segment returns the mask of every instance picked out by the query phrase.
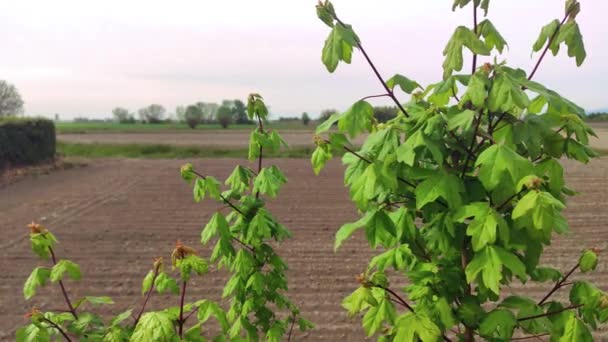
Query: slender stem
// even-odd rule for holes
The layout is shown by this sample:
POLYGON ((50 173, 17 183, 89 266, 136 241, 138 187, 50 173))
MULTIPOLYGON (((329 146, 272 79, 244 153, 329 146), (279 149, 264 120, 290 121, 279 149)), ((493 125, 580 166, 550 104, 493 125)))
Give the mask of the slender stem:
POLYGON ((565 16, 564 17, 557 27, 547 43, 547 44, 545 48, 540 56, 533 69, 528 78, 528 80, 531 80, 535 74, 549 49, 556 37, 561 27, 565 22, 569 16, 570 12, 566 12, 565 16))
POLYGON ((52 326, 56 329, 63 335, 66 340, 66 341, 71 342, 71 340, 67 334, 60 326, 49 319, 48 320, 45 316, 41 319, 46 322, 52 326))
MULTIPOLYGON (((257 173, 259 174, 260 173, 262 169, 263 153, 263 149, 261 145, 260 145, 259 149, 258 164, 258 168, 257 173)), ((264 134, 264 130, 263 123, 259 114, 256 113, 256 114, 258 121, 258 126, 260 133, 264 134)), ((255 195, 256 199, 260 197, 260 193, 258 190, 255 195)))
POLYGON ((409 310, 409 311, 414 312, 414 309, 398 294, 389 288, 376 284, 372 284, 373 287, 381 288, 382 289, 394 296, 398 301, 398 302, 409 310))
POLYGON ((376 95, 372 95, 361 98, 360 101, 361 101, 372 98, 386 97, 390 97, 390 95, 388 94, 380 94, 376 95))
POLYGON ((183 280, 182 286, 180 302, 180 309, 178 323, 178 331, 180 338, 183 336, 183 326, 185 322, 184 315, 183 317, 184 302, 187 282, 183 280))
POLYGON ((244 247, 248 249, 253 253, 255 252, 255 249, 251 246, 250 246, 239 239, 237 237, 233 236, 232 239, 239 243, 244 247))
MULTIPOLYGON (((356 41, 357 46, 372 69, 377 78, 380 82, 385 90, 387 95, 388 95, 407 118, 409 115, 394 94, 394 93, 387 85, 385 81, 370 58, 359 40, 356 41)), ((343 27, 347 27, 338 17, 333 18, 343 27)))
POLYGON ((467 157, 463 166, 462 175, 461 173, 461 178, 464 178, 466 174, 468 167, 468 165, 471 159, 473 154, 472 152, 474 147, 477 140, 477 133, 479 129, 482 119, 482 115, 480 111, 477 118, 477 121, 472 139, 469 147, 467 151, 467 157))
POLYGON ((542 333, 544 334, 539 334, 535 335, 527 336, 516 338, 511 338, 511 341, 520 340, 532 339, 534 338, 538 339, 538 338, 551 335, 551 333, 542 333))
POLYGON ((503 112, 498 118, 496 122, 492 124, 491 121, 489 127, 488 134, 492 135, 493 130, 495 129, 505 116, 507 113, 508 112, 503 112))
MULTIPOLYGON (((225 197, 220 193, 219 195, 223 202, 239 213, 243 216, 245 216, 245 214, 237 207, 225 197)), ((206 178, 207 177, 201 174, 196 171, 192 171, 193 173, 205 181, 206 178)))
POLYGON ((525 189, 522 189, 522 190, 511 196, 507 199, 500 205, 497 207, 497 211, 500 211, 505 206, 509 203, 516 197, 525 191, 525 189))
POLYGON ((133 327, 137 326, 138 322, 142 315, 149 300, 154 289, 154 284, 157 277, 159 273, 160 267, 160 262, 155 268, 152 280, 152 284, 149 290, 146 295, 145 299, 139 312, 135 319, 133 327))
MULTIPOLYGON (((78 320, 78 316, 75 309, 72 304, 70 300, 62 280, 59 280, 58 282, 62 292, 65 301, 68 307, 70 312, 75 319, 78 320)), ((49 246, 48 248, 51 255, 53 264, 55 265, 57 264, 57 260, 53 249, 49 246)))
POLYGON ((567 279, 573 274, 575 270, 579 268, 580 264, 581 263, 577 263, 562 279, 558 281, 550 291, 538 302, 538 305, 541 305, 545 303, 553 293, 560 289, 567 279))
MULTIPOLYGON (((474 3, 473 6, 473 12, 474 28, 474 32, 477 36, 478 25, 477 12, 477 7, 474 3)), ((474 53, 473 55, 472 66, 472 70, 471 74, 473 74, 476 72, 477 66, 477 54, 474 53)))
POLYGON ((291 318, 291 322, 288 334, 287 341, 290 342, 292 337, 293 328, 295 323, 295 315, 292 315, 291 318))
POLYGON ((571 305, 567 307, 563 308, 559 310, 548 312, 541 314, 519 318, 518 321, 523 321, 550 316, 553 315, 558 314, 565 311, 575 309, 580 307, 584 305, 585 304, 579 304, 575 305, 571 305))
MULTIPOLYGON (((464 273, 469 263, 467 247, 467 241, 465 237, 461 250, 461 266, 464 273)), ((465 341, 470 342, 474 341, 473 329, 466 325, 465 326, 464 337, 465 341)), ((465 294, 470 296, 472 292, 471 285, 467 283, 465 285, 465 294)))
POLYGON ((190 317, 199 310, 199 307, 197 307, 194 309, 184 317, 184 324, 189 318, 190 317))

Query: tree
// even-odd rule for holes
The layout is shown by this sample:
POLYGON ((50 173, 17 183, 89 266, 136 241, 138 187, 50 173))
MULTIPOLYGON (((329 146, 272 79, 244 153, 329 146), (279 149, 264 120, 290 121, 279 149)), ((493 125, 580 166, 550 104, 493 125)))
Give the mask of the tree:
POLYGON ((175 113, 178 121, 183 122, 187 121, 186 120, 185 113, 186 115, 186 107, 180 105, 175 108, 175 113))
POLYGON ((189 105, 186 110, 184 117, 185 117, 185 121, 190 128, 194 129, 197 125, 201 123, 203 119, 203 113, 199 106, 193 105, 189 105))
POLYGON ((245 104, 240 100, 237 99, 232 102, 232 116, 237 124, 251 124, 252 122, 248 117, 247 115, 246 108, 245 104))
POLYGON ((304 125, 308 125, 311 119, 310 118, 307 112, 303 112, 305 113, 302 113, 301 120, 304 125))
POLYGON ((374 116, 378 122, 383 123, 384 123, 396 117, 398 112, 398 108, 395 106, 377 106, 373 108, 374 116))
POLYGON ((112 110, 112 113, 114 120, 120 123, 133 123, 135 120, 133 116, 127 109, 121 107, 117 107, 112 110))
POLYGON ((233 121, 233 111, 231 107, 227 106, 223 104, 218 108, 217 113, 217 120, 222 127, 223 128, 227 128, 233 121))
POLYGON ((203 113, 203 117, 202 121, 205 122, 211 122, 216 118, 216 114, 219 107, 220 106, 216 103, 208 102, 197 102, 195 105, 199 107, 203 113))
POLYGON ((0 80, 0 117, 13 116, 17 116, 23 114, 23 105, 24 103, 20 95, 18 89, 14 85, 10 84, 4 80, 0 80))
POLYGON ((350 64, 355 50, 361 52, 385 93, 359 99, 346 112, 331 116, 317 127, 316 148, 310 160, 317 174, 335 154, 343 155, 344 182, 361 217, 358 221, 345 224, 336 231, 335 248, 339 248, 357 230, 362 229, 371 248, 380 250, 356 278, 359 286, 342 303, 352 317, 362 317, 362 324, 368 338, 375 334, 379 341, 509 341, 513 339, 591 342, 593 338, 590 331, 608 320, 608 294, 593 284, 588 276, 576 279, 574 274, 591 272, 597 267, 599 250, 592 248, 583 250, 581 256, 570 261, 568 269, 560 270, 544 265, 544 251, 555 235, 568 233, 568 223, 563 213, 568 197, 577 193, 566 186, 561 160, 567 158, 586 163, 597 154, 588 145, 593 130, 584 122, 585 110, 533 79, 548 51, 555 55, 564 50, 580 65, 587 55, 576 18, 581 8, 578 0, 567 0, 562 20, 555 19, 543 28, 532 50, 540 53, 534 68, 528 72, 515 66, 508 66, 502 55, 507 43, 488 18, 478 22, 482 10, 486 18, 490 0, 454 0, 454 8, 471 8, 472 25, 457 27, 444 49, 443 78, 424 88, 408 77, 398 74, 385 80, 378 71, 353 28, 338 17, 330 1, 319 1, 316 14, 331 29, 322 51, 322 61, 329 72, 334 72, 341 61, 350 64), (380 96, 390 98, 401 114, 393 120, 381 124, 374 117, 374 109, 367 99, 380 96), (518 289, 514 295, 509 287, 515 283, 548 290, 541 298, 530 297, 528 288, 518 289), (463 51, 472 54, 471 68, 463 72, 463 51), (350 141, 359 137, 366 138, 357 150, 350 141), (335 122, 338 131, 329 131, 335 122), (394 286, 407 282, 407 287, 394 286))
POLYGON ((154 123, 158 123, 162 122, 164 115, 166 111, 162 105, 158 104, 152 104, 148 106, 140 109, 138 112, 141 122, 154 123))

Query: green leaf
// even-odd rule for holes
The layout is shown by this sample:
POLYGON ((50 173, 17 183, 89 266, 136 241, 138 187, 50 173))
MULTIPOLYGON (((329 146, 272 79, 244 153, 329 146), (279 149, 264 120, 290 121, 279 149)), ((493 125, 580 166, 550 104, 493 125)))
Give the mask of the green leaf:
POLYGON ((590 271, 595 270, 596 267, 598 263, 598 259, 597 254, 595 251, 588 249, 584 251, 579 260, 580 268, 581 272, 585 273, 590 271))
POLYGON ((334 25, 326 41, 322 51, 322 61, 329 72, 334 72, 339 62, 342 61, 348 64, 351 62, 353 46, 357 44, 358 38, 350 25, 343 26, 341 25, 334 25))
POLYGON ((159 312, 149 312, 142 315, 136 327, 135 328, 130 340, 132 342, 147 342, 151 341, 166 342, 170 342, 179 341, 174 328, 173 323, 166 313, 159 312))
POLYGON ((472 237, 473 250, 478 251, 482 249, 487 245, 495 244, 498 230, 505 232, 508 238, 508 225, 502 216, 495 211, 489 204, 488 202, 476 202, 460 208, 454 216, 454 221, 463 223, 468 218, 475 217, 469 224, 467 230, 467 235, 472 237))
POLYGON ((324 144, 316 147, 312 154, 311 159, 311 163, 315 174, 318 175, 319 173, 324 167, 327 161, 331 160, 332 154, 330 150, 328 145, 324 144))
POLYGON ((444 71, 443 78, 445 79, 449 77, 453 72, 462 70, 463 62, 463 58, 462 51, 465 46, 473 53, 481 55, 489 55, 490 51, 482 41, 477 36, 472 30, 464 26, 459 26, 457 28, 443 51, 443 55, 446 57, 443 66, 444 71))
POLYGON ((382 328, 384 323, 392 324, 396 315, 394 304, 384 297, 383 299, 379 301, 379 305, 371 307, 363 317, 362 323, 368 337, 372 336, 382 328))
POLYGON ((410 94, 417 88, 422 88, 417 82, 413 81, 406 77, 400 74, 396 74, 388 80, 386 82, 387 87, 394 91, 394 86, 399 86, 403 92, 410 94))
POLYGON ((540 34, 533 46, 533 51, 535 52, 540 51, 551 38, 555 33, 555 31, 559 28, 560 24, 559 20, 555 19, 548 24, 544 26, 541 30, 540 34))
POLYGON ((560 342, 590 342, 594 340, 586 325, 574 315, 570 315, 566 323, 563 334, 559 339, 560 342))
POLYGON ((530 191, 518 202, 513 211, 512 217, 517 227, 527 227, 531 233, 535 233, 535 230, 543 234, 546 241, 553 230, 562 233, 566 232, 568 228, 567 223, 561 212, 565 207, 564 204, 547 192, 541 191, 530 191))
POLYGON ((374 297, 370 288, 364 287, 360 287, 352 293, 343 300, 342 305, 348 312, 350 317, 352 317, 365 309, 370 305, 377 306, 378 303, 374 297))
POLYGON ((219 195, 220 193, 220 182, 212 176, 208 176, 203 179, 201 178, 196 179, 193 189, 193 194, 195 202, 199 202, 205 198, 205 194, 209 194, 209 197, 218 200, 220 199, 219 195))
POLYGON ((344 114, 345 113, 341 113, 338 112, 334 113, 322 123, 318 126, 317 127, 315 133, 318 134, 328 131, 334 124, 339 121, 344 114))
POLYGON ((253 174, 251 170, 247 168, 237 165, 229 177, 226 179, 225 184, 230 186, 231 189, 240 193, 245 191, 249 189, 250 182, 253 176, 253 174))
POLYGON ((490 312, 483 320, 479 329, 481 335, 490 338, 499 338, 502 340, 511 340, 515 328, 518 324, 517 319, 511 311, 502 309, 497 309, 490 312))
POLYGON ((219 323, 221 327, 224 332, 229 329, 229 325, 228 320, 225 313, 217 303, 208 300, 204 300, 195 304, 199 307, 197 315, 199 320, 202 325, 213 315, 219 323))
POLYGON ((359 219, 358 221, 344 224, 340 228, 336 233, 334 248, 335 252, 342 244, 346 240, 357 230, 365 226, 370 217, 370 214, 367 215, 359 219))
POLYGON ((145 295, 151 288, 153 284, 154 276, 154 271, 150 270, 146 275, 143 280, 142 283, 142 295, 145 295))
POLYGON ((123 322, 125 320, 131 317, 133 309, 130 309, 118 315, 113 318, 110 324, 112 326, 116 326, 123 322))
POLYGON ((442 164, 444 159, 441 147, 436 142, 432 140, 421 130, 417 130, 406 139, 396 150, 398 161, 403 162, 410 166, 414 166, 415 162, 423 158, 426 151, 429 153, 438 164, 442 164))
POLYGON ((373 108, 367 101, 361 100, 351 106, 346 112, 342 114, 338 123, 338 127, 340 131, 348 133, 351 138, 354 138, 361 133, 368 131, 371 127, 372 120, 374 113, 373 108))
POLYGON ((510 189, 514 194, 516 191, 516 187, 520 180, 525 176, 533 173, 533 164, 528 160, 522 157, 506 145, 493 145, 481 153, 476 161, 475 166, 480 166, 479 171, 479 178, 485 188, 492 191, 502 184, 510 189))
POLYGON ((219 212, 216 212, 204 228, 201 233, 201 244, 205 245, 212 238, 218 235, 222 238, 229 238, 230 234, 229 226, 227 221, 223 214, 219 212))
POLYGON ((47 281, 51 274, 51 269, 46 268, 42 267, 36 267, 32 272, 26 281, 23 288, 23 293, 26 300, 30 299, 32 297, 36 294, 36 288, 39 286, 45 286, 47 281))
POLYGON ((530 102, 528 97, 521 87, 521 83, 508 73, 506 72, 501 72, 494 78, 488 97, 488 107, 491 112, 512 112, 525 109, 529 106, 530 102))
POLYGON ((97 305, 114 304, 114 302, 110 297, 106 296, 98 296, 100 297, 92 296, 86 296, 82 298, 75 302, 74 306, 75 310, 83 304, 88 302, 89 304, 97 305))
POLYGON ((492 23, 487 19, 478 24, 478 30, 484 38, 485 43, 488 49, 495 49, 502 54, 504 47, 508 45, 504 39, 496 29, 492 23))
POLYGON ((274 165, 273 166, 264 168, 257 175, 254 180, 253 192, 257 193, 258 192, 268 195, 272 198, 276 197, 277 194, 281 186, 286 183, 286 179, 284 175, 280 169, 274 165))
POLYGON ((448 124, 447 129, 450 131, 457 131, 459 128, 463 132, 468 132, 472 131, 474 121, 477 113, 474 111, 467 109, 463 111, 452 116, 448 120, 448 124))
POLYGON ((31 248, 40 258, 47 261, 50 255, 49 248, 54 246, 56 239, 52 233, 48 232, 44 233, 38 233, 30 234, 31 248))
POLYGON ((415 191, 416 201, 416 208, 419 209, 423 208, 426 204, 431 203, 441 198, 445 200, 450 208, 456 208, 460 206, 462 202, 462 199, 460 193, 464 192, 464 187, 460 179, 456 175, 441 171, 435 173, 417 186, 415 191))
POLYGON ((47 330, 38 325, 34 324, 28 324, 27 326, 19 328, 16 332, 16 342, 50 342, 51 338, 47 330))
POLYGON ((192 254, 176 260, 176 266, 180 271, 180 276, 183 281, 188 281, 190 278, 192 272, 194 272, 198 275, 201 275, 207 273, 208 267, 207 262, 199 256, 192 254))
POLYGON ((175 279, 169 276, 165 273, 161 271, 154 282, 155 290, 160 294, 164 294, 168 290, 175 294, 179 294, 179 288, 175 279))
POLYGON ((441 331, 437 325, 427 316, 422 313, 413 313, 409 312, 398 317, 395 323, 393 330, 396 333, 394 341, 412 342, 416 342, 420 340, 424 342, 433 342, 438 341, 441 337, 441 331))
POLYGON ((488 95, 487 88, 489 84, 488 78, 482 71, 478 71, 471 77, 466 91, 460 100, 460 105, 465 105, 469 100, 476 108, 482 108, 488 95))
POLYGON ((385 244, 389 241, 396 236, 396 229, 394 223, 388 215, 384 210, 377 210, 371 215, 370 219, 366 221, 365 226, 366 237, 372 248, 376 248, 378 244, 385 244))
POLYGON ((81 274, 80 267, 76 264, 71 261, 67 260, 59 260, 56 265, 54 265, 51 271, 50 278, 51 282, 56 282, 63 279, 63 276, 66 271, 69 277, 75 280, 80 280, 81 274))
POLYGON ((563 26, 561 26, 558 34, 554 44, 558 45, 564 42, 568 47, 568 57, 575 57, 577 66, 581 66, 586 57, 586 53, 581 33, 577 21, 571 20, 566 22, 563 26))
POLYGON ((487 246, 482 250, 475 254, 472 260, 467 266, 465 270, 467 282, 471 283, 476 279, 478 275, 481 275, 481 279, 484 285, 493 292, 498 295, 500 294, 500 282, 503 278, 503 266, 509 269, 520 278, 525 279, 525 266, 519 258, 501 247, 495 246, 487 246))

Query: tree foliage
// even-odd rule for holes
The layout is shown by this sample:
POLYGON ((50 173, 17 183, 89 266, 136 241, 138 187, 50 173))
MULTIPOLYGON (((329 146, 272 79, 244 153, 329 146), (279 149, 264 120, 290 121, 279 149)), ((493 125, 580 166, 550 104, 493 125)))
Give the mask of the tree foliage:
POLYGON ((488 17, 477 23, 477 12, 481 9, 488 14, 490 0, 454 0, 454 9, 468 7, 474 11, 473 26, 458 26, 444 48, 443 79, 424 87, 404 76, 397 75, 386 81, 368 56, 358 35, 338 17, 330 1, 321 1, 317 6, 317 15, 331 30, 323 48, 322 62, 331 73, 343 62, 350 63, 356 50, 361 51, 386 93, 372 97, 389 97, 398 109, 395 116, 382 123, 374 117, 372 108, 365 98, 354 103, 347 111, 330 115, 317 128, 316 147, 311 162, 317 174, 336 153, 345 152, 343 162, 346 166, 344 181, 361 216, 357 222, 344 224, 336 233, 336 249, 358 230, 363 230, 371 248, 382 250, 358 278, 360 286, 342 302, 351 316, 360 315, 367 336, 377 335, 379 341, 473 341, 478 337, 493 341, 508 341, 515 337, 539 338, 545 335, 556 341, 592 341, 591 330, 608 320, 608 295, 587 281, 569 281, 576 272, 591 272, 597 265, 597 250, 587 249, 567 273, 542 265, 540 258, 554 235, 568 233, 568 225, 563 213, 567 198, 575 192, 566 187, 560 157, 587 163, 595 154, 588 146, 588 136, 595 133, 582 120, 585 113, 579 106, 532 79, 547 51, 557 54, 563 44, 579 66, 586 54, 576 17, 581 7, 577 0, 567 0, 563 19, 553 21, 542 29, 533 51, 542 51, 531 73, 507 65, 500 57, 508 44, 488 17), (503 288, 518 283, 547 282, 547 294, 542 298, 529 298, 523 290, 507 298, 503 288), (474 56, 470 73, 463 72, 465 49, 474 56), (392 286, 393 277, 405 277, 409 285, 402 290, 392 286), (356 151, 349 140, 368 133, 360 149, 356 151), (559 300, 554 292, 570 290, 569 300, 559 300), (405 104, 398 99, 397 89, 412 96, 405 104), (338 131, 328 131, 337 122, 338 131))
POLYGON ((23 107, 24 103, 18 90, 14 85, 10 84, 4 80, 0 80, 0 117, 17 116, 23 114, 23 107))

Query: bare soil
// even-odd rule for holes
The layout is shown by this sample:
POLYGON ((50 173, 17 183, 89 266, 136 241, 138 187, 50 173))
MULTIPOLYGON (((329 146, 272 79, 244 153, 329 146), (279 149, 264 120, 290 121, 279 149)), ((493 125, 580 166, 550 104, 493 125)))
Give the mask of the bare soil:
MULTIPOLYGON (((208 201, 193 203, 191 188, 179 178, 179 166, 185 161, 173 160, 96 160, 87 167, 64 170, 12 184, 0 189, 0 226, 3 230, 0 246, 0 340, 12 340, 15 329, 26 322, 22 315, 35 305, 45 309, 63 309, 60 292, 53 286, 41 289, 41 295, 26 303, 20 290, 32 267, 45 263, 36 259, 29 250, 26 224, 33 220, 41 221, 54 232, 60 241, 56 252, 59 258, 69 258, 84 267, 83 281, 77 282, 66 281, 66 285, 72 299, 85 295, 110 295, 116 303, 100 311, 106 314, 117 314, 128 308, 139 308, 143 299, 140 292, 141 281, 157 255, 168 258, 176 239, 199 248, 199 255, 209 256, 210 250, 199 245, 201 227, 221 205, 208 201)), ((265 162, 277 164, 285 170, 289 180, 277 201, 271 201, 270 208, 294 234, 293 239, 278 246, 291 268, 289 272, 290 295, 301 308, 304 316, 317 325, 311 332, 296 335, 297 340, 324 341, 365 341, 359 318, 351 321, 340 305, 342 299, 358 286, 354 276, 365 269, 367 259, 372 255, 360 231, 337 252, 333 252, 334 233, 341 224, 356 219, 356 212, 349 200, 342 181, 342 167, 336 160, 318 177, 313 176, 308 159, 278 159, 265 162)), ((608 251, 608 158, 594 160, 588 168, 567 161, 567 178, 570 186, 583 194, 571 200, 567 213, 572 233, 556 239, 546 256, 547 264, 569 270, 576 262, 580 251, 586 247, 596 247, 608 251)), ((207 276, 195 279, 186 299, 193 300, 205 297, 219 300, 226 274, 213 269, 207 276)), ((227 176, 237 162, 247 163, 233 158, 196 161, 196 168, 220 178, 227 176)), ((603 290, 608 290, 608 265, 604 256, 593 278, 603 290)), ((178 297, 161 297, 154 295, 151 300, 152 308, 178 304, 178 297)), ((524 293, 540 298, 552 284, 529 285, 524 293)), ((604 329, 596 338, 608 338, 608 332, 604 329)), ((523 291, 515 284, 511 292, 523 291)))

